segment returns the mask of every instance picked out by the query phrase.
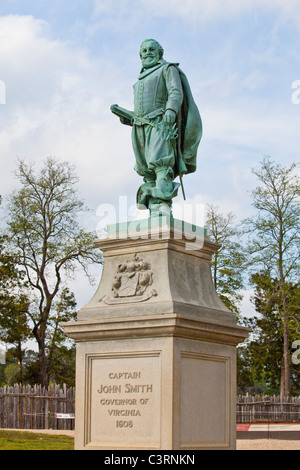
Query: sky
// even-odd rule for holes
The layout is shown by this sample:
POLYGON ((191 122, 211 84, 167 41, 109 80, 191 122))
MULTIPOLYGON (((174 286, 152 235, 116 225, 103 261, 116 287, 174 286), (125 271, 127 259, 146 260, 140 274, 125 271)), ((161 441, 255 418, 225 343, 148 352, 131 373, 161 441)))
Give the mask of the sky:
MULTIPOLYGON (((238 221, 253 214, 250 193, 258 183, 250 168, 258 167, 265 154, 281 165, 298 164, 296 171, 300 174, 300 58, 300 0, 134 0, 50 0, 0 0, 0 194, 5 197, 19 185, 14 173, 19 158, 33 163, 37 171, 49 155, 74 164, 79 180, 79 194, 92 212, 81 220, 87 230, 96 230, 106 220, 103 216, 106 207, 115 207, 120 219, 142 215, 135 213, 135 196, 142 179, 133 171, 134 161, 129 127, 123 126, 109 110, 112 103, 133 110, 133 87, 140 70, 139 47, 144 38, 156 38, 164 48, 164 59, 178 63, 187 76, 203 122, 203 137, 199 147, 197 172, 184 178, 186 202, 179 196, 176 203, 181 208, 209 204, 218 205, 222 213, 234 212, 238 221), (125 208, 121 214, 120 197, 125 208)), ((72 282, 79 307, 88 301, 95 289, 83 277, 72 282)), ((249 292, 246 292, 245 310, 249 309, 249 292)))

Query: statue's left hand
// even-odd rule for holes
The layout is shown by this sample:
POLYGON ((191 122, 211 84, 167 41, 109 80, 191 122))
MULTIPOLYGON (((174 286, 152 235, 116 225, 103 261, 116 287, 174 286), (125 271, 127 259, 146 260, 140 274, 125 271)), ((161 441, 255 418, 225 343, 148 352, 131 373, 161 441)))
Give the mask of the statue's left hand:
POLYGON ((175 111, 171 110, 172 109, 167 109, 164 115, 164 120, 165 124, 170 126, 174 123, 176 119, 176 115, 175 111))

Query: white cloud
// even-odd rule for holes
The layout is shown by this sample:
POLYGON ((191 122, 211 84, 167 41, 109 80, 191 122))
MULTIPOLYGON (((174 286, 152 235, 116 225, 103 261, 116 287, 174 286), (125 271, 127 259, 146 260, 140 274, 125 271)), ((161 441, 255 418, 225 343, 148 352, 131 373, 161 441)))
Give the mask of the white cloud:
MULTIPOLYGON (((50 37, 50 25, 44 21, 28 16, 11 15, 6 17, 0 17, 0 35, 1 47, 0 52, 1 74, 0 79, 5 82, 7 90, 6 104, 0 106, 0 154, 1 196, 8 195, 17 183, 14 174, 18 157, 34 163, 36 169, 50 155, 73 164, 80 179, 80 195, 94 211, 82 220, 88 230, 96 230, 97 220, 95 215, 97 206, 103 202, 114 203, 119 194, 125 194, 138 186, 130 183, 135 176, 132 168, 134 164, 131 147, 130 128, 121 125, 116 117, 110 113, 110 105, 118 100, 123 95, 122 87, 132 88, 132 83, 121 82, 115 66, 98 58, 91 58, 86 50, 66 41, 54 40, 50 37)), ((79 304, 86 302, 91 291, 87 278, 80 276, 79 304)))
MULTIPOLYGON (((155 18, 156 17, 168 18, 179 17, 192 23, 197 23, 199 26, 205 24, 211 25, 211 21, 225 21, 239 18, 239 16, 246 14, 262 12, 274 12, 277 16, 279 23, 283 21, 290 20, 295 23, 300 29, 300 4, 299 0, 195 0, 151 0, 136 0, 133 5, 133 0, 94 0, 94 17, 98 19, 98 23, 93 24, 92 28, 100 26, 116 30, 120 28, 124 31, 128 31, 136 26, 137 28, 141 24, 146 24, 146 32, 149 26, 149 17, 155 18)), ((150 25, 150 30, 154 29, 150 25)))
POLYGON ((287 97, 287 103, 283 106, 278 103, 276 108, 277 112, 270 106, 268 101, 261 99, 244 100, 239 103, 232 102, 231 106, 226 107, 222 104, 212 103, 206 106, 202 114, 205 122, 205 139, 211 142, 218 141, 224 144, 229 144, 240 148, 261 149, 261 152, 273 150, 277 148, 279 152, 285 148, 290 154, 292 158, 297 158, 299 142, 297 129, 299 125, 299 114, 289 102, 287 97))
MULTIPOLYGON (((128 190, 133 171, 127 180, 123 177, 133 166, 130 136, 130 129, 121 125, 115 116, 110 113, 110 105, 118 100, 122 94, 121 89, 126 86, 130 91, 133 84, 121 81, 115 67, 104 60, 90 58, 86 50, 66 42, 49 39, 49 25, 44 21, 28 16, 11 15, 7 17, 0 17, 0 32, 1 48, 0 52, 1 76, 6 85, 7 91, 6 105, 1 106, 0 125, 0 143, 1 159, 0 168, 2 179, 1 194, 7 193, 13 184, 12 173, 15 167, 17 156, 38 163, 50 155, 74 163, 78 172, 84 196, 88 194, 88 203, 92 202, 96 207, 105 197, 108 201, 115 197, 116 187, 122 194, 128 190)), ((124 100, 123 105, 129 104, 124 100)))
MULTIPOLYGON (((140 0, 146 9, 150 9, 156 11, 156 15, 167 16, 175 15, 195 21, 205 22, 206 21, 236 17, 241 14, 260 9, 268 9, 278 11, 288 19, 295 20, 300 25, 300 5, 299 0, 236 0, 205 0, 159 0, 159 4, 155 5, 147 0, 140 0)), ((103 4, 103 0, 99 0, 97 4, 103 4)), ((104 3, 109 3, 109 0, 104 3)))

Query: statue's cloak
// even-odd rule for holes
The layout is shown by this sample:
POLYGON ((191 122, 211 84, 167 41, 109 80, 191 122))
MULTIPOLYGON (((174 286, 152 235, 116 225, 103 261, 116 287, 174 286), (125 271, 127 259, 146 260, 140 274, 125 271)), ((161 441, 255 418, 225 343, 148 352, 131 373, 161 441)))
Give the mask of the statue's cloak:
POLYGON ((172 64, 169 65, 175 65, 179 72, 183 89, 183 93, 184 97, 181 109, 178 115, 178 138, 176 143, 177 147, 177 162, 176 166, 177 172, 176 176, 195 172, 197 163, 196 164, 197 151, 202 135, 202 120, 197 106, 193 98, 187 77, 178 66, 178 64, 172 64))
MULTIPOLYGON (((197 106, 193 98, 187 77, 179 67, 179 63, 166 62, 163 58, 158 62, 160 63, 150 69, 142 69, 139 79, 141 79, 151 74, 158 69, 164 67, 175 66, 178 70, 181 81, 183 92, 183 102, 177 116, 178 134, 178 139, 176 139, 176 164, 174 170, 174 176, 182 175, 195 172, 196 170, 196 165, 197 151, 202 135, 202 120, 197 106)), ((124 123, 130 124, 130 120, 124 123)))

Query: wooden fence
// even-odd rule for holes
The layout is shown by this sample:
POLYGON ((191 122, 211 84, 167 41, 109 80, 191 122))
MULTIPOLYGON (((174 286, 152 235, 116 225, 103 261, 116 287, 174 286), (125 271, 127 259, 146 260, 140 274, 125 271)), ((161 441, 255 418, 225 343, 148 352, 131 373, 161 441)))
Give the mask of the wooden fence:
POLYGON ((300 397, 290 397, 282 399, 280 396, 256 396, 247 395, 243 396, 238 396, 237 401, 237 423, 251 423, 260 422, 289 423, 300 422, 300 397))
POLYGON ((12 387, 6 386, 0 388, 0 428, 23 429, 43 429, 74 430, 74 419, 61 418, 57 418, 55 414, 73 414, 75 411, 75 389, 64 386, 51 385, 47 388, 44 388, 39 385, 29 386, 16 385, 12 387))
MULTIPOLYGON (((47 388, 42 388, 39 384, 33 387, 29 386, 16 385, 12 387, 6 386, 0 388, 0 428, 23 429, 41 429, 74 430, 75 424, 75 419, 68 419, 63 416, 59 418, 55 415, 62 414, 75 414, 75 388, 68 388, 64 386, 51 385, 47 388)), ((245 395, 237 397, 237 423, 271 422, 283 422, 287 423, 300 422, 300 397, 291 397, 281 400, 280 396, 258 396, 245 395)))

